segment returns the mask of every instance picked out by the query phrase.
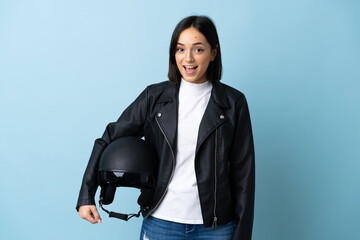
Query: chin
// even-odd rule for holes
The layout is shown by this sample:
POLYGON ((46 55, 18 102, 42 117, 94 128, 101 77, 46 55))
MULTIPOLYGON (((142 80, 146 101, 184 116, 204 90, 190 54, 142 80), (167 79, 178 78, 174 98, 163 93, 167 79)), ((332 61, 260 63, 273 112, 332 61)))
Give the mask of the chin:
POLYGON ((193 78, 185 78, 183 77, 184 80, 188 82, 195 83, 199 83, 199 79, 193 78))

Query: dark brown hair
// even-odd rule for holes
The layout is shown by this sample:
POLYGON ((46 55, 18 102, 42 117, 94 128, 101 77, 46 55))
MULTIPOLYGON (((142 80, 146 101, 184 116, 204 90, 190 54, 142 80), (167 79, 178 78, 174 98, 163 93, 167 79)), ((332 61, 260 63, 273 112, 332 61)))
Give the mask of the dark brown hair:
POLYGON ((181 79, 181 74, 176 64, 175 56, 178 39, 182 31, 191 27, 193 27, 203 34, 209 43, 212 50, 217 49, 217 54, 214 60, 210 62, 207 71, 207 79, 211 82, 215 82, 221 80, 222 71, 222 67, 220 45, 218 35, 215 26, 213 22, 209 17, 203 16, 189 16, 180 21, 175 28, 172 35, 171 40, 169 52, 169 67, 168 76, 170 81, 175 83, 179 83, 181 79))

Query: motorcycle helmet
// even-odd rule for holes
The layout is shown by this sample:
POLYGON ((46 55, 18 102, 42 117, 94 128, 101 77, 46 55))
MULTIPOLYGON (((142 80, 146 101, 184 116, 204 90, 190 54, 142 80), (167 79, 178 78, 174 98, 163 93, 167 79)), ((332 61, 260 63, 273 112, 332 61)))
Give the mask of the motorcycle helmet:
POLYGON ((109 214, 109 217, 115 217, 127 221, 132 217, 139 217, 141 212, 142 213, 150 208, 152 198, 155 186, 155 179, 157 158, 154 150, 150 144, 139 138, 130 136, 120 138, 113 141, 107 146, 100 157, 98 169, 99 184, 101 188, 99 204, 103 210, 109 214), (138 199, 138 203, 140 206, 140 211, 136 214, 126 214, 111 212, 103 208, 103 205, 107 205, 112 203, 114 199, 115 193, 117 187, 131 187, 140 189, 141 193, 138 199))

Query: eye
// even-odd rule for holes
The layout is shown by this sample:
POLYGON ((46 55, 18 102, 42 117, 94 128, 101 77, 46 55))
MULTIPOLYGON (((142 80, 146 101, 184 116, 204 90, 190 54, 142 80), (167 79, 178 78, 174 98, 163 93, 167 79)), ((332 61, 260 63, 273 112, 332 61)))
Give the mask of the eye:
POLYGON ((185 51, 184 50, 183 48, 177 48, 176 51, 181 52, 185 51))
POLYGON ((196 47, 195 52, 200 53, 204 51, 204 49, 198 48, 197 49, 196 47))

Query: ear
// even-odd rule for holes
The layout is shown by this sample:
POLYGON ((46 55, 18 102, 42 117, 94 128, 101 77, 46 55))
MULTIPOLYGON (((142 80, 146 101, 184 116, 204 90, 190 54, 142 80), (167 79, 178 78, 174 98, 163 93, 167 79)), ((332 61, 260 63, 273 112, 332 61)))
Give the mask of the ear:
POLYGON ((212 54, 211 59, 211 61, 214 61, 215 57, 216 59, 218 49, 218 45, 216 45, 216 48, 211 50, 211 56, 212 54))

